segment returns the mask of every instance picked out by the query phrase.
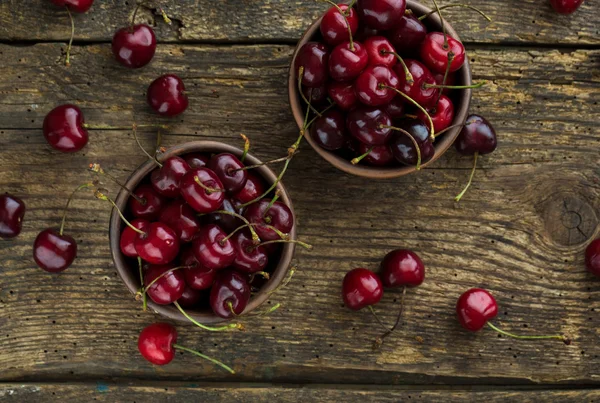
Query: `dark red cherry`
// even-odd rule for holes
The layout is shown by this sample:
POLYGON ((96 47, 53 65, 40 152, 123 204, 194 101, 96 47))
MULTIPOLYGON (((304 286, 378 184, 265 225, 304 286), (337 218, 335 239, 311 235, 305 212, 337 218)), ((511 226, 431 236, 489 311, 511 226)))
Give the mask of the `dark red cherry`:
POLYGON ((232 198, 238 202, 242 204, 247 203, 251 201, 256 199, 264 193, 266 189, 264 182, 262 178, 256 174, 250 171, 248 174, 247 180, 243 189, 236 193, 232 198))
POLYGON ((175 231, 162 222, 154 222, 148 225, 144 234, 139 234, 134 243, 135 248, 139 256, 145 261, 151 264, 158 265, 164 265, 174 260, 178 256, 180 245, 179 239, 175 231))
MULTIPOLYGON (((419 145, 421 156, 421 164, 428 161, 435 155, 435 149, 429 138, 430 134, 429 129, 421 121, 414 119, 409 119, 399 122, 398 127, 410 133, 419 145)), ((418 160, 417 152, 414 144, 406 134, 399 132, 395 132, 394 138, 390 144, 393 154, 397 161, 405 165, 413 166, 417 164, 418 160)))
POLYGON ((341 112, 335 109, 333 109, 324 113, 321 117, 317 118, 311 127, 310 131, 312 139, 320 146, 326 150, 333 151, 340 149, 345 146, 346 138, 346 130, 344 116, 341 112))
POLYGON ((380 301, 383 295, 383 287, 380 279, 372 272, 364 268, 358 268, 348 272, 344 278, 342 286, 342 294, 345 306, 350 309, 355 310, 359 310, 367 306, 374 305, 380 301))
POLYGON ((397 57, 391 52, 396 52, 394 48, 387 38, 380 36, 374 36, 365 40, 363 43, 368 55, 368 66, 379 66, 393 67, 397 62, 397 57))
POLYGON ((125 27, 118 30, 113 37, 112 44, 112 50, 115 57, 119 63, 128 68, 140 68, 148 64, 152 59, 155 53, 156 47, 156 39, 153 28, 145 24, 138 24, 131 27, 125 27))
POLYGON ((230 239, 225 240, 227 233, 217 225, 210 224, 200 229, 192 244, 193 251, 196 258, 201 265, 209 269, 218 270, 225 268, 231 265, 235 258, 235 251, 230 239))
POLYGON ((133 197, 130 197, 128 202, 129 208, 135 217, 150 220, 156 219, 159 215, 161 211, 166 204, 166 200, 155 191, 151 185, 145 184, 141 185, 133 192, 142 202, 133 197))
POLYGON ((77 13, 84 13, 88 11, 91 7, 94 1, 95 0, 51 0, 54 5, 68 7, 70 11, 77 13))
MULTIPOLYGON (((456 81, 456 74, 450 72, 447 76, 444 84, 444 74, 446 73, 432 73, 434 77, 436 84, 441 85, 446 85, 451 86, 455 85, 456 81)), ((447 95, 452 91, 452 90, 448 88, 444 88, 443 90, 442 88, 442 94, 447 95)))
POLYGON ((72 153, 80 150, 88 143, 88 132, 84 128, 84 118, 82 112, 77 106, 70 104, 66 104, 57 107, 50 111, 46 116, 43 123, 43 133, 46 140, 50 146, 59 151, 67 153, 72 153))
POLYGON ((183 158, 188 164, 191 168, 201 168, 207 166, 210 159, 210 156, 202 153, 191 153, 183 156, 183 158))
POLYGON ((171 202, 162 210, 158 220, 165 224, 175 231, 177 236, 181 242, 191 242, 200 227, 199 220, 197 217, 197 213, 186 203, 182 200, 178 199, 171 202))
POLYGON ((382 106, 382 110, 392 119, 398 119, 405 116, 406 108, 406 104, 404 100, 405 99, 398 95, 392 99, 388 104, 382 106))
POLYGON ((380 106, 389 103, 393 98, 397 96, 397 92, 387 87, 397 88, 399 84, 399 79, 393 70, 385 66, 369 66, 360 74, 355 83, 355 90, 358 98, 363 104, 371 106, 380 106))
POLYGON ((44 270, 51 273, 57 273, 66 270, 73 262, 77 253, 77 244, 73 237, 66 234, 61 234, 55 229, 49 228, 39 233, 34 242, 33 249, 33 256, 37 265, 44 270))
POLYGON ((194 308, 198 306, 205 294, 198 290, 192 288, 186 285, 185 289, 181 296, 177 301, 180 306, 184 308, 194 308))
POLYGON ((253 242, 250 232, 246 230, 241 230, 234 234, 231 240, 233 246, 236 252, 235 260, 233 262, 232 266, 239 271, 247 273, 253 273, 264 270, 268 262, 268 257, 267 252, 263 246, 256 247, 253 242))
POLYGON ((341 43, 333 49, 329 57, 329 73, 332 79, 339 81, 347 81, 356 78, 364 69, 368 63, 368 55, 363 45, 357 41, 353 43, 354 49, 351 48, 351 43, 346 41, 341 43))
POLYGON ((394 68, 399 80, 399 84, 398 89, 418 103, 422 106, 426 108, 433 106, 438 97, 439 89, 435 88, 426 88, 424 84, 436 84, 433 75, 425 65, 413 59, 405 59, 405 63, 413 78, 413 83, 408 82, 403 68, 401 64, 397 64, 394 68))
POLYGON ((173 74, 166 74, 158 78, 151 83, 147 92, 147 101, 153 110, 160 115, 172 117, 183 113, 187 108, 189 103, 184 84, 182 80, 177 76, 173 74))
POLYGON ((262 241, 268 241, 281 239, 277 233, 264 225, 269 225, 274 227, 284 234, 289 234, 293 228, 294 222, 294 218, 292 213, 288 206, 282 202, 276 201, 268 210, 266 210, 270 203, 269 199, 263 199, 247 207, 243 215, 250 223, 259 224, 253 227, 262 241))
POLYGON ((398 249, 390 252, 385 256, 381 264, 381 270, 379 274, 383 284, 386 287, 415 287, 420 285, 424 281, 425 275, 425 268, 423 263, 417 254, 409 250, 398 249))
POLYGON ((304 70, 302 80, 302 85, 309 87, 318 87, 325 84, 329 76, 328 67, 329 52, 327 48, 324 44, 316 42, 307 42, 299 51, 295 61, 295 74, 298 74, 300 67, 304 67, 304 70))
MULTIPOLYGON (((243 222, 238 218, 232 215, 223 213, 211 213, 204 216, 202 222, 205 224, 215 224, 227 232, 233 232, 237 228, 243 225, 243 222)), ((226 211, 233 213, 239 213, 239 212, 235 205, 236 205, 237 201, 231 201, 233 199, 225 198, 222 205, 220 209, 226 211)))
POLYGON ((356 105, 358 101, 354 87, 354 82, 340 82, 334 81, 329 84, 327 88, 329 96, 334 103, 341 109, 345 111, 352 109, 356 105))
POLYGON ((451 50, 454 54, 454 58, 450 65, 450 72, 454 72, 458 70, 463 66, 465 58, 465 49, 461 42, 447 35, 448 46, 444 48, 444 34, 440 32, 432 32, 427 34, 420 48, 420 55, 423 62, 431 71, 442 73, 446 71, 448 63, 448 54, 451 50))
POLYGON ((413 55, 417 54, 427 34, 427 29, 423 23, 411 13, 403 15, 399 21, 388 33, 388 38, 398 53, 405 55, 413 55))
POLYGON ((383 31, 367 26, 369 25, 359 23, 359 27, 355 35, 354 34, 354 39, 361 42, 372 36, 381 36, 383 31))
POLYGON ((139 337, 138 342, 138 349, 143 357, 148 361, 156 365, 165 365, 171 362, 175 355, 175 350, 173 346, 177 340, 177 334, 176 330, 172 325, 165 323, 155 323, 144 328, 139 337))
POLYGON ((555 11, 561 14, 571 14, 577 10, 583 2, 583 0, 550 0, 550 4, 551 4, 555 11))
POLYGON ((147 289, 148 296, 156 303, 160 305, 168 305, 178 300, 184 292, 186 285, 182 269, 171 271, 170 270, 176 267, 171 263, 166 265, 151 265, 146 271, 144 275, 144 285, 147 289), (151 286, 148 285, 158 278, 151 286))
POLYGON ((212 309, 215 314, 223 318, 228 319, 241 314, 247 306, 251 296, 250 289, 246 276, 229 269, 218 273, 210 293, 210 304, 212 309))
POLYGON ((585 263, 587 270, 595 276, 600 277, 600 239, 595 239, 597 240, 592 241, 586 249, 585 254, 585 263))
MULTIPOLYGON (((126 256, 134 258, 138 257, 138 254, 135 248, 135 241, 139 235, 138 233, 128 226, 125 227, 121 234, 120 241, 120 249, 122 253, 126 256)), ((145 232, 150 222, 146 220, 142 219, 136 219, 129 222, 134 227, 140 230, 145 232)))
POLYGON ((186 283, 190 287, 197 290, 204 290, 210 288, 214 281, 217 271, 215 270, 204 267, 197 261, 192 247, 182 249, 180 260, 181 266, 188 266, 183 271, 186 283))
POLYGON ((150 177, 152 186, 156 192, 165 197, 174 198, 178 197, 180 193, 180 182, 184 175, 191 170, 189 164, 182 158, 175 156, 169 158, 162 163, 162 167, 153 171, 150 177))
POLYGON ((223 185, 214 171, 207 168, 197 168, 190 171, 182 178, 181 185, 181 194, 185 201, 195 210, 200 213, 209 213, 218 209, 222 206, 225 195, 223 185), (208 190, 200 186, 194 178, 197 178, 206 187, 213 190, 208 190))
POLYGON ((406 0, 359 0, 357 6, 360 20, 372 28, 383 30, 388 30, 396 26, 404 15, 406 8, 406 0))
POLYGON ((363 143, 371 146, 387 144, 391 138, 392 130, 380 126, 390 126, 392 122, 389 116, 379 108, 369 107, 364 106, 358 107, 349 112, 346 119, 346 124, 349 131, 353 137, 363 143))
POLYGON ((243 189, 247 179, 247 170, 239 170, 245 166, 237 157, 229 153, 222 153, 212 157, 209 162, 208 168, 214 171, 219 178, 225 190, 230 193, 235 193, 243 189))
POLYGON ((350 39, 348 27, 349 25, 353 36, 358 28, 358 17, 354 8, 352 8, 348 11, 348 4, 339 4, 338 6, 341 11, 348 14, 345 17, 340 13, 336 7, 331 7, 323 16, 320 26, 320 30, 323 38, 326 43, 331 46, 335 46, 350 39))
POLYGON ((13 238, 18 236, 21 232, 23 219, 26 209, 24 202, 20 198, 11 195, 7 193, 8 194, 0 195, 0 238, 13 238))
POLYGON ((307 100, 310 100, 311 106, 322 106, 326 103, 327 97, 327 91, 325 83, 324 85, 317 87, 309 87, 303 86, 302 89, 304 95, 307 100))
POLYGON ((461 325, 468 331, 475 332, 483 328, 488 321, 496 317, 498 311, 498 307, 495 299, 488 291, 478 288, 474 288, 463 293, 457 301, 456 310, 461 325))
MULTIPOLYGON (((446 96, 442 94, 436 107, 428 111, 434 126, 434 131, 437 133, 449 127, 452 123, 454 119, 454 107, 452 101, 446 96)), ((417 118, 420 120, 429 128, 429 121, 422 111, 418 111, 416 114, 417 118)))
POLYGON ((474 155, 476 151, 480 154, 487 154, 493 152, 497 146, 497 140, 496 133, 492 125, 484 118, 478 115, 470 115, 467 119, 464 126, 459 135, 455 143, 456 148, 459 153, 465 155, 474 155))
POLYGON ((369 146, 360 142, 358 150, 358 155, 362 155, 366 153, 371 150, 367 156, 363 160, 370 165, 377 166, 384 166, 391 165, 394 160, 393 154, 389 145, 375 146, 369 146))

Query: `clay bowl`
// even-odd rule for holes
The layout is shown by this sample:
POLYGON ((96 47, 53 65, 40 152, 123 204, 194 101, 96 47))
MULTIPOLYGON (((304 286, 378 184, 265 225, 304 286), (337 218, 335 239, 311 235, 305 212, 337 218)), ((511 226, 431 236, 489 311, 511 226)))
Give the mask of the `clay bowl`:
MULTIPOLYGON (((359 164, 352 165, 349 159, 345 159, 337 154, 324 149, 314 142, 309 133, 305 137, 308 142, 318 154, 335 167, 349 174, 374 179, 380 179, 400 177, 417 171, 414 166, 377 167, 359 164)), ((295 61, 301 47, 306 43, 320 38, 320 29, 319 31, 322 16, 312 24, 299 41, 293 56, 289 73, 289 83, 288 87, 290 104, 294 118, 299 128, 303 126, 305 111, 305 105, 298 93, 297 86, 297 74, 294 70, 295 61)), ((455 117, 451 125, 464 124, 467 118, 472 94, 472 89, 465 90, 454 90, 451 95, 455 108, 455 117)), ((435 154, 431 160, 421 165, 424 167, 432 163, 442 156, 454 142, 460 132, 459 126, 441 135, 434 144, 435 148, 435 154)), ((468 58, 465 58, 465 62, 462 68, 456 72, 456 85, 472 85, 472 78, 468 58)), ((418 17, 432 11, 431 9, 415 1, 407 0, 407 7, 418 17)), ((433 14, 422 22, 427 26, 429 31, 441 31, 441 20, 437 14, 433 14)), ((447 34, 460 41, 459 36, 449 23, 444 20, 447 34)))
MULTIPOLYGON (((109 237, 111 252, 117 271, 131 293, 135 295, 140 287, 139 271, 136 259, 129 258, 121 253, 119 245, 120 236, 125 224, 121 220, 117 212, 113 209, 110 220, 109 237)), ((263 285, 259 292, 252 296, 243 314, 253 311, 267 300, 270 294, 284 279, 290 267, 295 248, 295 244, 287 243, 282 246, 279 258, 270 262, 267 269, 271 274, 270 280, 263 285)), ((189 153, 199 153, 213 154, 225 152, 235 154, 239 159, 244 151, 223 143, 211 141, 195 141, 173 147, 159 156, 159 162, 173 156, 182 156, 189 153)), ((136 189, 138 185, 149 180, 149 174, 157 167, 153 161, 147 161, 135 170, 125 184, 128 189, 136 189)), ((201 309, 186 309, 187 313, 198 322, 205 324, 221 322, 226 320, 214 314, 209 306, 201 309)), ((173 305, 157 305, 148 297, 148 307, 163 316, 176 321, 189 322, 173 305)), ((267 186, 273 185, 277 177, 274 172, 266 166, 261 166, 253 170, 263 178, 267 186)), ((127 211, 127 205, 130 195, 122 189, 115 201, 116 205, 124 212, 127 219, 131 218, 127 211)), ((280 182, 277 187, 281 193, 279 200, 286 204, 290 209, 295 218, 293 206, 288 193, 280 182)), ((261 164, 260 160, 248 153, 245 161, 246 165, 261 164)), ((289 235, 291 239, 296 240, 296 224, 289 235)))

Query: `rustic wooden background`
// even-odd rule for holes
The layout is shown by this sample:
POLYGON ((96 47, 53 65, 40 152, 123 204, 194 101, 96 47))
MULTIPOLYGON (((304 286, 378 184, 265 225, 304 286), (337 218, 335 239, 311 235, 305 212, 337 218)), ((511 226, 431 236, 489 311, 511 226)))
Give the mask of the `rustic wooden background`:
MULTIPOLYGON (((212 334, 179 324, 180 342, 232 365, 238 373, 232 376, 194 356, 182 355, 167 367, 153 367, 140 357, 135 346, 141 328, 161 318, 141 311, 117 275, 109 254, 107 227, 110 208, 84 192, 76 196, 66 228, 79 241, 80 253, 74 265, 61 275, 49 275, 36 268, 31 257, 33 239, 42 228, 58 225, 66 198, 75 186, 88 180, 87 165, 96 161, 123 180, 144 160, 129 131, 92 131, 88 147, 72 156, 53 151, 45 142, 40 128, 45 114, 59 103, 74 102, 83 109, 88 123, 116 125, 163 122, 146 107, 144 91, 153 78, 168 71, 181 75, 190 91, 190 109, 179 119, 170 121, 165 146, 206 138, 239 145, 239 132, 253 139, 253 152, 263 160, 280 156, 298 133, 286 101, 288 64, 298 37, 327 5, 309 0, 186 0, 162 2, 174 25, 168 26, 158 16, 156 3, 142 9, 138 18, 155 24, 160 44, 152 64, 137 72, 124 69, 113 60, 109 44, 114 31, 128 22, 135 0, 98 0, 88 14, 76 16, 76 36, 71 68, 63 66, 61 55, 69 35, 68 15, 45 0, 3 0, 0 4, 0 189, 23 197, 28 208, 21 237, 0 244, 0 401, 209 401, 379 401, 598 401, 600 397, 600 283, 585 272, 582 251, 598 233, 600 198, 600 130, 600 14, 589 0, 571 17, 553 13, 547 0, 468 0, 494 18, 492 25, 464 9, 447 10, 446 15, 466 43, 475 79, 487 79, 488 85, 474 94, 472 110, 493 121, 499 136, 499 150, 481 159, 473 187, 458 206, 452 201, 467 179, 472 162, 451 150, 421 173, 393 180, 375 181, 348 176, 332 168, 305 144, 285 179, 297 211, 300 237, 317 246, 311 253, 299 249, 295 260, 300 270, 290 285, 272 299, 284 307, 269 317, 247 319, 245 333, 212 334), (419 252, 427 267, 426 283, 408 293, 403 324, 380 351, 371 350, 371 341, 381 332, 368 312, 351 312, 342 306, 339 286, 346 271, 361 265, 375 270, 384 253, 402 246, 419 252), (574 339, 568 347, 557 341, 534 342, 506 340, 487 330, 469 335, 455 321, 454 306, 459 293, 474 285, 491 289, 501 306, 497 323, 507 330, 524 333, 566 333, 574 339)), ((385 321, 393 322, 399 293, 387 292, 377 309, 385 321)), ((142 141, 150 148, 156 134, 144 131, 142 141)))

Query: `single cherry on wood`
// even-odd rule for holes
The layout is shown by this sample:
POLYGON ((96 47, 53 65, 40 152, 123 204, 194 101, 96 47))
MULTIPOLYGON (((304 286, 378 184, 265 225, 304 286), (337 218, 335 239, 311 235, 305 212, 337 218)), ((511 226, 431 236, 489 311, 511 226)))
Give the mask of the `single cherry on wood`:
POLYGON ((588 271, 597 277, 600 277, 600 239, 596 239, 590 243, 586 249, 585 254, 585 265, 588 271))
POLYGON ((399 249, 390 252, 385 256, 381 264, 380 277, 384 287, 415 287, 421 285, 425 278, 425 267, 422 261, 417 254, 409 250, 399 249))
POLYGON ((226 319, 242 314, 250 299, 251 293, 249 284, 246 276, 235 271, 228 269, 219 272, 211 289, 210 298, 210 304, 213 311, 216 315, 226 319))
POLYGON ((135 25, 119 29, 114 35, 112 41, 112 51, 117 61, 124 66, 129 68, 136 69, 147 65, 153 59, 156 49, 157 44, 154 30, 146 24, 135 24, 135 25))
POLYGON ((71 11, 77 13, 85 13, 90 9, 93 4, 94 0, 51 0, 52 3, 58 6, 66 7, 71 11))
POLYGON ((182 113, 187 109, 189 102, 183 81, 177 76, 173 74, 167 74, 159 77, 151 83, 147 91, 147 99, 148 103, 154 111, 160 115, 171 117, 176 116, 182 113))
POLYGON ((377 275, 370 271, 364 268, 358 268, 348 272, 345 276, 342 285, 342 294, 345 306, 350 309, 355 310, 359 310, 367 306, 371 306, 377 304, 381 299, 383 295, 383 287, 381 281, 377 275))
POLYGON ((19 198, 7 193, 0 196, 0 238, 8 239, 17 237, 21 232, 22 228, 22 224, 26 209, 24 202, 19 198))
POLYGON ((550 3, 556 12, 567 15, 573 13, 580 7, 584 0, 550 0, 550 3))
POLYGON ((46 116, 43 123, 43 133, 46 140, 50 146, 59 151, 67 153, 71 153, 79 151, 87 144, 89 136, 87 131, 84 127, 84 117, 82 112, 77 106, 70 104, 65 104, 57 107, 50 111, 46 116))

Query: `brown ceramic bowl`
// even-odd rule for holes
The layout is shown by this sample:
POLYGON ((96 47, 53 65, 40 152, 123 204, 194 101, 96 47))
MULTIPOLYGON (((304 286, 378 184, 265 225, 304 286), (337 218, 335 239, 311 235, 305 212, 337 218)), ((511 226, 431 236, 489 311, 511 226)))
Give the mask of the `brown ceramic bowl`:
MULTIPOLYGON (((111 252, 117 271, 131 293, 135 295, 140 287, 139 272, 136 260, 126 257, 121 253, 119 243, 121 233, 125 225, 120 218, 117 212, 113 209, 110 220, 109 237, 111 252)), ((294 244, 288 243, 283 245, 277 264, 270 264, 271 278, 250 300, 243 314, 249 313, 265 302, 268 298, 270 293, 283 281, 290 267, 295 248, 294 244)), ((208 154, 225 152, 235 154, 239 159, 243 152, 237 148, 223 143, 210 141, 195 141, 172 147, 160 156, 158 160, 164 160, 173 156, 180 156, 194 152, 199 152, 208 154)), ((125 184, 128 189, 135 189, 141 183, 148 180, 149 174, 156 168, 156 164, 151 161, 147 161, 134 171, 125 184)), ((173 305, 158 305, 148 298, 148 306, 157 313, 173 320, 189 322, 173 305)), ((186 312, 198 322, 206 324, 221 322, 226 320, 214 314, 208 307, 204 310, 186 310, 186 312)), ((294 225, 290 234, 290 239, 296 240, 296 229, 294 209, 288 193, 283 185, 279 183, 277 188, 281 191, 280 200, 290 208, 294 217, 294 225)), ((272 185, 278 176, 265 165, 254 169, 254 172, 261 176, 267 185, 272 185)), ((122 189, 115 201, 116 205, 127 215, 127 203, 130 195, 122 189)), ((247 165, 261 164, 260 160, 248 154, 245 161, 247 165)))
MULTIPOLYGON (((390 178, 403 176, 416 171, 415 166, 376 167, 362 164, 352 165, 350 161, 322 148, 307 134, 305 138, 317 153, 335 167, 347 173, 358 176, 376 179, 390 178)), ((289 95, 292 112, 299 128, 303 126, 305 110, 303 102, 297 91, 297 75, 294 70, 295 60, 300 49, 306 42, 317 39, 321 35, 319 30, 322 17, 313 23, 300 40, 294 53, 291 64, 289 75, 289 95)), ((455 90, 452 96, 455 108, 455 117, 452 125, 464 124, 467 118, 472 94, 472 89, 465 90, 455 90)), ((434 162, 453 144, 461 129, 457 127, 441 135, 434 144, 435 148, 435 154, 431 160, 421 166, 424 167, 434 162)), ((467 57, 462 68, 456 72, 456 85, 471 85, 472 81, 470 66, 467 57)), ((407 0, 407 9, 412 10, 417 17, 433 11, 415 0, 407 0)), ((423 21, 430 31, 441 31, 441 20, 437 14, 433 14, 423 21)), ((444 20, 447 33, 455 39, 460 40, 455 30, 444 20)))

